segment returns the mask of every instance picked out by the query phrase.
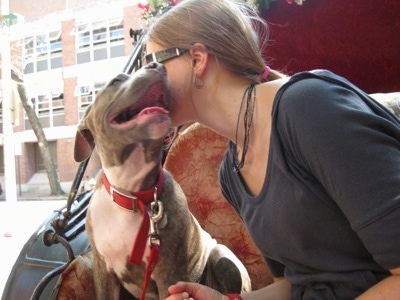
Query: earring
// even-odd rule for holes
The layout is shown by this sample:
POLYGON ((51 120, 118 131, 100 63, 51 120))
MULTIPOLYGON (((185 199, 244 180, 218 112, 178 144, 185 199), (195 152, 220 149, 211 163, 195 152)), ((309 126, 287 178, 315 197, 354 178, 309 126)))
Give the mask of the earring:
POLYGON ((197 89, 201 89, 204 85, 204 82, 201 80, 198 81, 196 75, 194 75, 193 79, 193 83, 197 89))

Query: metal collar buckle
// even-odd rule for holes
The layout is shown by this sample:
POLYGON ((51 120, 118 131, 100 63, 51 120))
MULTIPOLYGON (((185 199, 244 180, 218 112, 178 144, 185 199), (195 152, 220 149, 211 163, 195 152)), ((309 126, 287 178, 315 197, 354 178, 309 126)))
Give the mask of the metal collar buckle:
MULTIPOLYGON (((132 200, 132 210, 136 213, 138 210, 137 197, 131 194, 126 194, 116 189, 112 186, 110 184, 110 194, 112 201, 118 204, 119 205, 117 201, 115 200, 114 196, 114 192, 119 195, 130 199, 132 200)), ((122 207, 129 210, 130 209, 122 206, 120 207, 122 207)))

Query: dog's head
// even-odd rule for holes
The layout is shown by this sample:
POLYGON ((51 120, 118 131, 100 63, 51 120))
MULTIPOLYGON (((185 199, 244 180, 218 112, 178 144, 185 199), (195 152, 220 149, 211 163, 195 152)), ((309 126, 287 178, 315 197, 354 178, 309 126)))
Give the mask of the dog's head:
POLYGON ((146 149, 146 159, 152 160, 160 157, 164 140, 170 129, 170 122, 169 113, 171 101, 166 72, 163 66, 157 63, 153 63, 140 69, 132 75, 120 74, 107 83, 97 94, 94 102, 86 111, 84 116, 79 125, 75 140, 75 148, 74 155, 77 162, 83 161, 90 156, 95 144, 104 167, 124 164, 123 163, 138 146, 146 149))

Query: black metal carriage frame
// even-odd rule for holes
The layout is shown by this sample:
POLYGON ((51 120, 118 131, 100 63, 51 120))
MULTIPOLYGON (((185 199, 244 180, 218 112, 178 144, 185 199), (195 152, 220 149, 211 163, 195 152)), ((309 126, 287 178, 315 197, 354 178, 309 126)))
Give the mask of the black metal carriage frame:
MULTIPOLYGON (((90 250, 90 246, 85 229, 86 214, 93 191, 78 193, 90 158, 88 159, 80 163, 65 204, 60 210, 54 211, 31 236, 22 249, 15 263, 9 276, 3 292, 2 300, 14 300, 29 299, 33 300, 46 299, 56 299, 58 288, 57 284, 59 277, 77 255, 82 254, 90 250)), ((141 30, 130 30, 130 35, 133 39, 134 47, 121 73, 130 74, 142 66, 141 60, 144 41, 144 35, 141 30)))

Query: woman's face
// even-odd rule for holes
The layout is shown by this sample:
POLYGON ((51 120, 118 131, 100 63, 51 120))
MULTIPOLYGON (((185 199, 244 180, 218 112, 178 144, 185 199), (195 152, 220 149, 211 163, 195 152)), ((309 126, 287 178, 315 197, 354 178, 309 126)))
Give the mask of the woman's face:
MULTIPOLYGON (((170 113, 173 127, 178 126, 193 120, 193 114, 191 94, 192 90, 192 69, 190 60, 187 52, 179 56, 176 56, 164 62, 162 62, 166 69, 168 78, 170 83, 172 99, 172 107, 170 113)), ((149 41, 146 45, 146 50, 147 54, 164 50, 166 50, 166 48, 149 41)))

